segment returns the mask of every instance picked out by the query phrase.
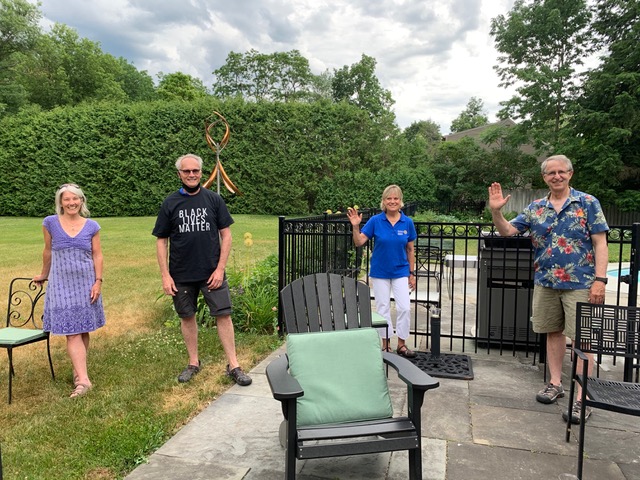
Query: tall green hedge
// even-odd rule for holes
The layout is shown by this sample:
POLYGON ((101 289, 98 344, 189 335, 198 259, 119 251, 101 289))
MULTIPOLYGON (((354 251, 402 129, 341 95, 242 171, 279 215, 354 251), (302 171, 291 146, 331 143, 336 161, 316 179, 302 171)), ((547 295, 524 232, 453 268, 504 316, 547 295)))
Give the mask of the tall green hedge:
POLYGON ((186 153, 196 153, 205 160, 205 180, 215 164, 215 154, 209 149, 204 136, 204 121, 216 110, 226 116, 231 128, 230 141, 220 156, 227 174, 245 195, 237 196, 223 189, 222 194, 233 212, 284 215, 316 213, 329 208, 336 209, 356 203, 363 206, 377 203, 384 185, 404 181, 410 183, 415 195, 427 198, 435 182, 427 170, 409 168, 384 131, 363 111, 347 104, 251 103, 236 100, 222 101, 207 99, 194 102, 165 102, 130 104, 104 104, 61 108, 46 112, 33 111, 5 117, 0 123, 0 216, 42 216, 53 213, 53 196, 60 183, 75 182, 85 190, 92 216, 132 216, 155 215, 164 197, 180 186, 174 165, 176 158, 186 153))

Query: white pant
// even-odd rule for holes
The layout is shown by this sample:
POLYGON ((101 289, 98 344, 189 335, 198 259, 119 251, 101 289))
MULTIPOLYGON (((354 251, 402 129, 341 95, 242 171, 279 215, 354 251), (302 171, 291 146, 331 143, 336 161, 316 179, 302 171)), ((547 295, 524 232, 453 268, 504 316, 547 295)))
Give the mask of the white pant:
MULTIPOLYGON (((393 325, 390 314, 391 292, 393 292, 393 297, 395 302, 397 315, 396 324, 396 333, 399 339, 405 340, 409 337, 410 323, 410 294, 408 277, 397 278, 393 279, 384 279, 371 277, 377 312, 386 319, 390 335, 392 335, 394 331, 393 325)), ((386 334, 385 328, 377 328, 380 335, 383 339, 386 334)))

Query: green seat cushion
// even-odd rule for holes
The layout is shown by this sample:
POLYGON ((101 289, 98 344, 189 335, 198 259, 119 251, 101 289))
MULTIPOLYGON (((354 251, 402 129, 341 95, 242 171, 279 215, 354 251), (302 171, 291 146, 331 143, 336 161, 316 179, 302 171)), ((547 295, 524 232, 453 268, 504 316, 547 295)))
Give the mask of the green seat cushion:
POLYGON ((0 328, 0 344, 7 345, 15 345, 33 340, 43 336, 43 330, 11 327, 0 328))
POLYGON ((372 315, 372 326, 376 328, 384 328, 388 326, 387 320, 381 315, 373 310, 372 315))
POLYGON ((337 331, 290 334, 287 338, 287 350, 291 375, 297 379, 305 393, 297 401, 297 422, 299 426, 334 424, 389 418, 394 415, 383 365, 379 335, 372 327, 337 331))

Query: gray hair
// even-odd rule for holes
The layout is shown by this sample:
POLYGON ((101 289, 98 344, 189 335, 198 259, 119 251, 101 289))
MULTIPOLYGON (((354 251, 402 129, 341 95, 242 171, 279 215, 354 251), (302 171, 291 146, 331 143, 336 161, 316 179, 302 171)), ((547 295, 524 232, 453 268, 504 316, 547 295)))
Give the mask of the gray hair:
POLYGON ((187 154, 178 158, 175 163, 176 169, 179 170, 181 169, 181 165, 183 160, 187 158, 192 158, 196 160, 199 164, 200 171, 201 169, 202 171, 203 162, 202 158, 194 154, 187 154))
POLYGON ((386 207, 384 203, 385 199, 391 195, 395 193, 399 197, 400 201, 400 208, 404 208, 403 198, 403 194, 401 188, 397 185, 393 184, 386 187, 383 192, 381 200, 380 207, 383 212, 386 212, 386 207))
POLYGON ((79 197, 81 200, 80 213, 79 211, 80 216, 87 218, 91 215, 87 207, 86 196, 78 185, 71 183, 67 183, 60 186, 55 195, 55 212, 60 215, 64 213, 62 206, 61 198, 64 192, 69 192, 79 197))
POLYGON ((572 161, 567 156, 563 155, 553 155, 544 160, 541 165, 541 174, 545 174, 546 167, 549 161, 560 161, 564 163, 568 171, 573 171, 572 161))

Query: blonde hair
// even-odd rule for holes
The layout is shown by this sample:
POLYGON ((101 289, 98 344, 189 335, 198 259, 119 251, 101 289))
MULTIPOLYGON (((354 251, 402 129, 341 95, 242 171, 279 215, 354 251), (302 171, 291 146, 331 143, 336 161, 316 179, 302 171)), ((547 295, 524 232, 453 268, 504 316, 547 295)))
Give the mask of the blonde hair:
POLYGON ((89 217, 90 213, 87 207, 86 196, 78 185, 72 183, 68 183, 60 186, 55 195, 55 210, 56 214, 60 215, 64 213, 62 206, 61 198, 64 192, 69 192, 77 196, 81 199, 81 203, 80 210, 79 214, 83 217, 89 217))
POLYGON ((403 194, 401 188, 397 185, 393 184, 386 187, 383 192, 381 200, 380 207, 383 212, 386 212, 386 207, 384 203, 385 199, 386 199, 390 196, 395 193, 399 197, 400 201, 400 208, 404 208, 403 198, 403 194))

